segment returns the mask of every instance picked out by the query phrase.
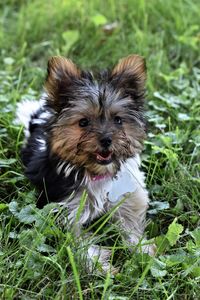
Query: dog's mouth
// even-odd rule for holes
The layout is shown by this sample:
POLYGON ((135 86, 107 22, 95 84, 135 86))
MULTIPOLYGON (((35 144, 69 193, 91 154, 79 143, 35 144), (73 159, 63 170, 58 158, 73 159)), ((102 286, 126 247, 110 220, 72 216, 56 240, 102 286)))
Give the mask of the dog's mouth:
POLYGON ((106 164, 107 164, 111 163, 112 159, 112 151, 104 150, 103 151, 99 151, 95 152, 95 158, 97 162, 97 163, 105 165, 106 164))

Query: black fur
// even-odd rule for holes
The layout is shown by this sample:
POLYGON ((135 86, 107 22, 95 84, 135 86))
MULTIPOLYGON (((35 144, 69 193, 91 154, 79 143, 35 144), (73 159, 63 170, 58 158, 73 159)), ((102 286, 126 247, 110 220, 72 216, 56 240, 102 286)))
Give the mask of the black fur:
MULTIPOLYGON (((127 104, 126 122, 134 123, 138 121, 143 124, 143 128, 145 128, 145 119, 143 115, 143 108, 145 93, 144 86, 141 82, 141 78, 136 75, 124 72, 112 75, 111 71, 105 71, 96 75, 96 81, 91 72, 82 71, 80 77, 67 76, 66 72, 63 76, 63 73, 54 90, 49 93, 47 88, 46 104, 33 115, 29 125, 30 136, 22 150, 22 160, 25 167, 25 174, 33 184, 37 187, 39 194, 37 205, 41 207, 50 202, 62 201, 66 197, 70 196, 73 191, 77 191, 84 177, 84 168, 79 168, 75 167, 66 179, 64 172, 64 167, 58 175, 57 171, 58 165, 63 162, 59 157, 52 155, 49 142, 51 138, 51 129, 55 122, 54 121, 61 115, 63 108, 77 106, 78 100, 83 99, 92 103, 94 95, 91 93, 97 93, 100 106, 103 112, 106 99, 106 90, 109 90, 111 94, 115 95, 117 91, 120 91, 120 98, 132 98, 132 102, 128 101, 127 104), (45 112, 50 112, 51 116, 43 122, 40 122, 40 115, 45 112), (39 138, 46 141, 46 149, 42 151, 39 150, 40 146, 39 138), (94 88, 98 81, 98 93, 94 88)), ((48 65, 48 76, 50 76, 50 65, 48 65)), ((118 164, 120 165, 116 157, 114 158, 118 164)), ((65 165, 67 166, 68 162, 64 161, 65 165)), ((65 116, 67 119, 67 114, 65 111, 65 116)), ((70 109, 68 113, 70 114, 70 109)))
MULTIPOLYGON (((37 189, 39 193, 37 204, 38 207, 41 208, 46 204, 50 202, 59 202, 71 195, 73 191, 78 189, 83 177, 83 171, 81 170, 74 169, 67 178, 64 176, 64 172, 63 167, 59 175, 57 174, 56 169, 59 163, 63 163, 60 159, 54 155, 51 155, 48 143, 48 129, 47 124, 35 124, 30 121, 29 128, 31 135, 28 140, 26 144, 22 149, 21 156, 22 154, 22 161, 25 167, 25 174, 31 182, 37 189), (44 151, 39 151, 40 145, 38 139, 42 139, 46 141, 47 145, 47 149, 44 151), (75 182, 75 176, 78 171, 77 178, 75 182)), ((42 113, 40 109, 35 116, 31 118, 34 119, 42 113)))

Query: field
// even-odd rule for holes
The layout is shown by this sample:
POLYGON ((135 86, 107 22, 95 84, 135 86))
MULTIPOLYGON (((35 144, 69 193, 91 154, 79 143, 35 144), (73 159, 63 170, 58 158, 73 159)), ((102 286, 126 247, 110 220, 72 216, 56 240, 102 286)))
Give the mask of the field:
MULTIPOLYGON (((0 61, 1 65, 0 78, 0 299, 20 299, 24 300, 43 299, 94 299, 123 300, 147 299, 152 300, 173 299, 198 300, 200 293, 200 229, 199 225, 200 199, 200 32, 200 0, 167 0, 136 0, 105 1, 97 0, 69 0, 29 1, 5 0, 0 3, 0 61), (114 276, 109 273, 105 276, 95 270, 87 273, 85 269, 84 253, 91 240, 86 240, 84 245, 74 237, 72 232, 67 231, 62 213, 52 214, 51 209, 56 206, 50 204, 40 210, 35 206, 36 194, 33 188, 23 174, 23 168, 20 158, 20 150, 23 140, 23 128, 15 123, 16 104, 24 99, 39 99, 45 78, 48 58, 53 55, 61 55, 72 58, 80 67, 95 70, 113 66, 119 58, 135 52, 145 57, 148 71, 146 113, 149 123, 148 136, 143 154, 143 162, 142 167, 146 174, 151 201, 148 214, 149 223, 146 232, 149 239, 155 239, 157 250, 155 259, 135 251, 129 253, 114 225, 109 225, 106 218, 102 217, 93 227, 93 240, 112 250, 113 265, 119 268, 119 272, 114 276)), ((101 267, 97 265, 96 270, 101 267)))

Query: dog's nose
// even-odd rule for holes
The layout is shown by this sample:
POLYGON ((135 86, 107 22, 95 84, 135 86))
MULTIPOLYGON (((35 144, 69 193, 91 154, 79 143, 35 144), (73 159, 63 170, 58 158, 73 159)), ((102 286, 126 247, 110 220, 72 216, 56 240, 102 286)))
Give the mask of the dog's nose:
POLYGON ((107 148, 111 145, 112 141, 112 138, 110 137, 105 137, 100 139, 100 143, 102 147, 107 148))

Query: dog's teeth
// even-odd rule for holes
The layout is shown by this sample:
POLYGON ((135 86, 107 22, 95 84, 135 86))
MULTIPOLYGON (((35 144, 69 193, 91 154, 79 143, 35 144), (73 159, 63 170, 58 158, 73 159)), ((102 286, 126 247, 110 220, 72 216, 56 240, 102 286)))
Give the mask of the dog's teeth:
POLYGON ((102 157, 99 155, 97 155, 97 159, 102 161, 103 159, 104 161, 103 157, 102 157))
POLYGON ((106 157, 102 157, 101 155, 97 154, 96 158, 101 161, 109 160, 111 158, 111 154, 110 154, 106 157))

